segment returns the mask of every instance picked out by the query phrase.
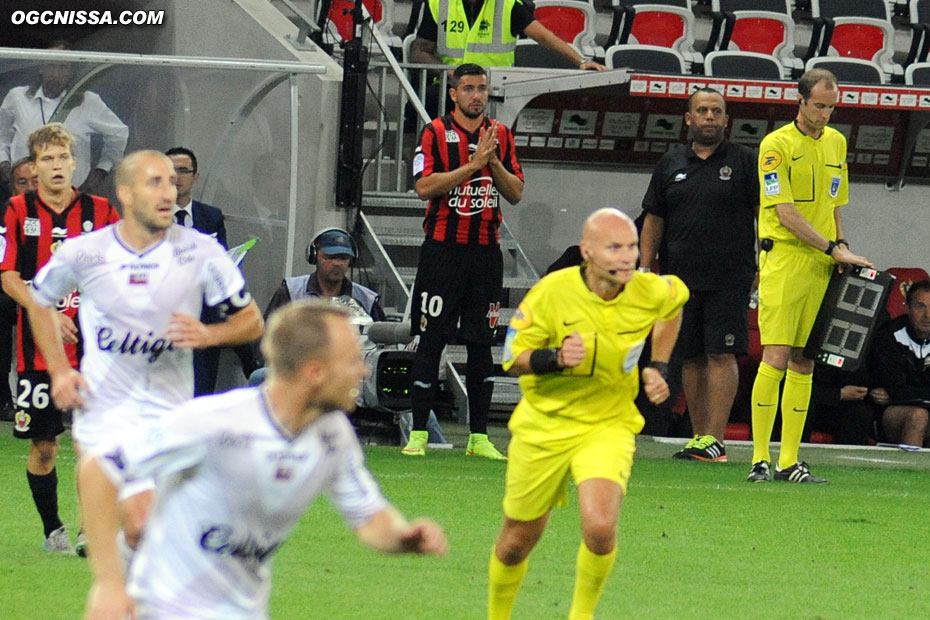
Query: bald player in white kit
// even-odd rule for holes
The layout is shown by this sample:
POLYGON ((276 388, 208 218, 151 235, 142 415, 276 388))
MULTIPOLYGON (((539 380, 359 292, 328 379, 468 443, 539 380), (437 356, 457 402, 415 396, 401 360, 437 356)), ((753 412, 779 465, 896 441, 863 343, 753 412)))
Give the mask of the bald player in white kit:
MULTIPOLYGON (((116 188, 125 218, 118 223, 64 242, 33 280, 31 291, 34 301, 30 316, 37 343, 48 364, 56 406, 76 409, 73 437, 81 453, 102 453, 118 445, 127 432, 151 424, 165 412, 193 397, 192 349, 252 341, 262 336, 262 315, 246 290, 241 273, 214 238, 175 224, 172 213, 176 196, 176 175, 170 159, 156 151, 138 151, 126 156, 116 171, 116 188), (56 301, 77 289, 83 294, 79 320, 85 349, 79 373, 67 363, 54 314, 56 301), (204 300, 227 318, 224 322, 204 326, 199 320, 204 300)), ((136 545, 151 498, 151 483, 140 481, 124 490, 124 527, 128 543, 136 545)))

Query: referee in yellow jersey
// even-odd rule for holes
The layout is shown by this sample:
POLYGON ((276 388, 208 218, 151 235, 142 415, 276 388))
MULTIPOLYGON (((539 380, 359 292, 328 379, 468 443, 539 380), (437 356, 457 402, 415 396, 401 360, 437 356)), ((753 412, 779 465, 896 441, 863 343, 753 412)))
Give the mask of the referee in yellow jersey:
POLYGON ((552 506, 563 505, 569 472, 577 483, 583 538, 577 557, 576 580, 569 618, 573 620, 591 619, 616 555, 616 527, 620 505, 629 479, 637 435, 645 422, 634 404, 639 382, 638 360, 647 336, 653 327, 652 360, 642 371, 645 392, 652 403, 664 402, 669 393, 664 374, 678 332, 681 308, 688 299, 688 289, 678 277, 637 272, 638 236, 632 220, 617 209, 598 209, 585 222, 580 250, 585 263, 548 274, 529 291, 509 324, 503 368, 519 376, 523 397, 511 416, 503 526, 491 555, 489 573, 489 619, 509 619, 514 601, 527 569, 529 554, 543 533, 552 506))
POLYGON ((851 253, 844 237, 839 208, 848 203, 848 174, 846 160, 846 138, 827 124, 840 96, 836 79, 828 70, 816 69, 803 73, 798 84, 798 112, 796 120, 768 134, 761 143, 759 161, 760 193, 759 237, 760 247, 759 325, 763 355, 752 390, 753 465, 747 479, 751 482, 769 482, 772 478, 769 445, 778 403, 780 381, 786 379, 781 402, 782 424, 781 447, 774 479, 798 483, 826 483, 826 479, 812 475, 806 463, 799 461, 798 452, 810 400, 814 362, 802 355, 835 265, 870 265, 869 260, 851 253))

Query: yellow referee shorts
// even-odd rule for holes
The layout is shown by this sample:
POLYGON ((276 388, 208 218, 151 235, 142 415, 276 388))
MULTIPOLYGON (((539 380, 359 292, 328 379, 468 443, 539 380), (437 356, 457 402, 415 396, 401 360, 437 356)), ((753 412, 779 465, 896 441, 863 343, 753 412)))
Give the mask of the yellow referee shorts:
POLYGON ((765 253, 761 261, 759 292, 759 305, 758 320, 762 345, 788 345, 794 347, 805 347, 820 307, 834 268, 834 260, 814 248, 797 246, 786 242, 776 241, 773 249, 765 253))
POLYGON ((619 484, 625 496, 635 453, 635 432, 627 421, 620 419, 592 425, 587 432, 567 439, 561 438, 550 441, 526 441, 523 433, 514 433, 509 444, 505 494, 502 507, 506 516, 516 521, 531 521, 543 516, 555 506, 563 506, 567 503, 566 489, 569 472, 577 485, 588 479, 599 478, 611 480, 619 484))

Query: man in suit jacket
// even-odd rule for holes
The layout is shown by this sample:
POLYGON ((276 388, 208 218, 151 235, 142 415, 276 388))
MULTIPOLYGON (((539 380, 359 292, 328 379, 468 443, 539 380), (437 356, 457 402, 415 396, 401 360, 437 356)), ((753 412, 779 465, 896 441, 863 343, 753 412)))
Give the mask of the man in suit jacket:
MULTIPOLYGON (((192 186, 199 178, 197 158, 191 150, 183 147, 174 147, 165 152, 174 165, 177 176, 177 200, 174 210, 175 221, 179 224, 214 237, 224 248, 228 249, 225 224, 222 209, 191 199, 192 186)), ((195 396, 213 393, 216 383, 221 347, 194 350, 195 396)), ((206 324, 220 322, 220 318, 214 309, 205 307, 200 320, 206 324)))

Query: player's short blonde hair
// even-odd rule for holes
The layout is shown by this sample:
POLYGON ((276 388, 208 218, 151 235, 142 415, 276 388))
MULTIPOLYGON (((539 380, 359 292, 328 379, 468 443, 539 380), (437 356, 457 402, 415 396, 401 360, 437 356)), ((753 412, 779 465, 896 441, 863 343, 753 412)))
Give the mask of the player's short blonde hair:
POLYGON ((75 139, 73 135, 61 122, 51 122, 41 127, 33 132, 28 136, 27 143, 30 160, 36 161, 39 151, 50 145, 63 146, 67 147, 73 158, 74 154, 74 145, 75 139))
POLYGON ((322 358, 328 351, 331 339, 329 321, 335 318, 347 319, 349 315, 346 310, 319 299, 302 299, 290 303, 276 310, 269 319, 264 336, 261 342, 261 351, 272 374, 280 376, 291 376, 304 364, 309 361, 322 358))

